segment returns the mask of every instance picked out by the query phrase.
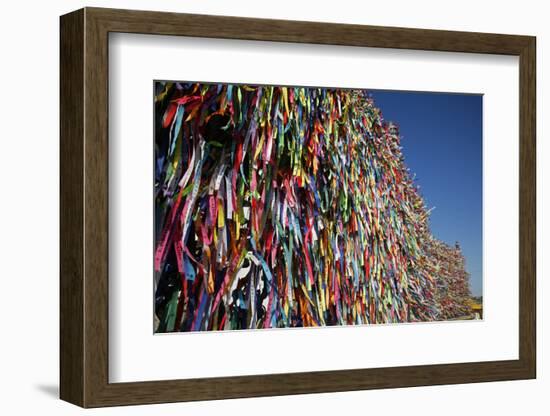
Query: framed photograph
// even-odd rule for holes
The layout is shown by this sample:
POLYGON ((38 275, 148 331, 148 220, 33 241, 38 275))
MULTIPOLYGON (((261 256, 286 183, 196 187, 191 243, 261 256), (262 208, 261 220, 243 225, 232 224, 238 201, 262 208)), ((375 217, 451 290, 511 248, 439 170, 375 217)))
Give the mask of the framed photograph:
POLYGON ((536 378, 535 287, 535 158, 535 37, 91 8, 85 8, 61 17, 61 291, 60 318, 61 398, 83 407, 92 407, 525 379, 536 378))

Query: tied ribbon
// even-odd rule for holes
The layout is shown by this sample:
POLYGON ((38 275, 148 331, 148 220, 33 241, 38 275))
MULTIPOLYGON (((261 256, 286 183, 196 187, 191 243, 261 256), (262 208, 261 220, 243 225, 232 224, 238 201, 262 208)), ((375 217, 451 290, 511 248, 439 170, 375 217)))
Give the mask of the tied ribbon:
POLYGON ((157 274, 156 313, 160 323, 157 331, 196 331, 390 323, 451 319, 469 314, 469 287, 462 252, 437 240, 429 230, 429 214, 413 176, 406 165, 397 125, 386 122, 367 90, 163 82, 156 87, 155 198, 157 240, 153 265, 157 274))

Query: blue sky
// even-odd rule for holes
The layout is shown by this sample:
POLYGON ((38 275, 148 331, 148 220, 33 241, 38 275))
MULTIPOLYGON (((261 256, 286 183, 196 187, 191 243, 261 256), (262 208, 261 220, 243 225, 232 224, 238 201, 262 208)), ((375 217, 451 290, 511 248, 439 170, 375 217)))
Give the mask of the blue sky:
POLYGON ((431 229, 435 237, 453 246, 458 240, 466 260, 466 270, 470 273, 472 293, 477 296, 482 294, 482 95, 477 95, 369 90, 375 101, 375 105, 381 109, 385 120, 394 122, 399 125, 406 165, 410 168, 412 174, 416 174, 416 182, 420 187, 428 208, 436 207, 431 214, 430 223, 431 229))

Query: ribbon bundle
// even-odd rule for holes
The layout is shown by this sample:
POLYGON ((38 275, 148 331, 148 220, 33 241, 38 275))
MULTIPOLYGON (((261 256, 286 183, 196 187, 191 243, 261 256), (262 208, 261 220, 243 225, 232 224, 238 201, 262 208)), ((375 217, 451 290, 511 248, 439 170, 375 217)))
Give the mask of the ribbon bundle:
MULTIPOLYGON (((217 330, 366 324, 438 320, 463 311, 454 307, 453 292, 438 280, 448 252, 429 234, 427 209, 405 165, 396 126, 386 123, 366 91, 359 90, 194 83, 156 82, 155 107, 155 207, 156 211, 155 298, 157 332, 217 330)), ((467 284, 465 272, 457 278, 467 284)))
POLYGON ((431 236, 426 242, 426 250, 429 257, 432 261, 432 272, 437 278, 436 283, 437 287, 436 294, 436 298, 439 308, 439 319, 443 320, 464 317, 473 314, 470 308, 471 304, 471 294, 469 284, 469 276, 465 270, 465 260, 458 243, 453 248, 431 236))

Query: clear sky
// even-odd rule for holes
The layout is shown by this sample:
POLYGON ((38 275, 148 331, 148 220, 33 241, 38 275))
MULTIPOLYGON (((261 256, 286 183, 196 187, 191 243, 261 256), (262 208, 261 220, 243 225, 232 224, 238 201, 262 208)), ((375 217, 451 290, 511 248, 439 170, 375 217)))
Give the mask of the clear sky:
POLYGON ((478 296, 482 294, 482 95, 477 95, 413 92, 370 90, 377 107, 381 109, 385 120, 395 122, 399 127, 406 164, 414 175, 428 208, 436 207, 431 213, 430 222, 431 230, 435 237, 452 246, 458 241, 466 260, 466 270, 470 273, 472 294, 478 296))

